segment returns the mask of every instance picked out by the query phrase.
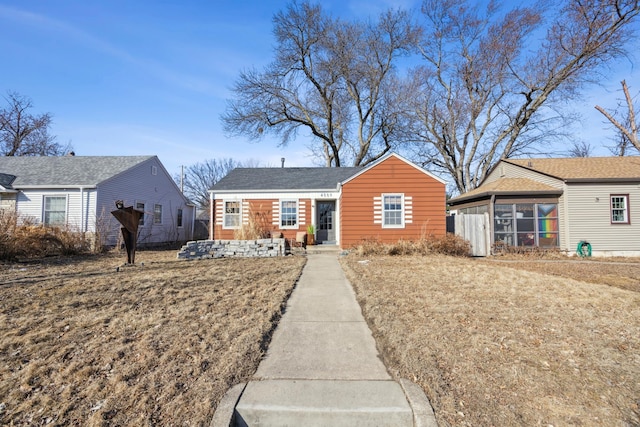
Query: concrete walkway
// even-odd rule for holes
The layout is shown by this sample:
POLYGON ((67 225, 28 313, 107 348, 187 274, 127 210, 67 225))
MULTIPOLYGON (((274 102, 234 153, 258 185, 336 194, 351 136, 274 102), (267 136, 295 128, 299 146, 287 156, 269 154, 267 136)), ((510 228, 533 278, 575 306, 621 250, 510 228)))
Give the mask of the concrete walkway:
POLYGON ((422 389, 405 379, 397 382, 392 379, 378 356, 374 339, 363 317, 351 286, 345 277, 338 261, 338 251, 319 252, 309 248, 308 260, 299 281, 288 302, 286 311, 276 329, 266 355, 252 380, 247 384, 241 384, 231 388, 215 412, 212 426, 373 426, 437 426, 432 409, 422 389))

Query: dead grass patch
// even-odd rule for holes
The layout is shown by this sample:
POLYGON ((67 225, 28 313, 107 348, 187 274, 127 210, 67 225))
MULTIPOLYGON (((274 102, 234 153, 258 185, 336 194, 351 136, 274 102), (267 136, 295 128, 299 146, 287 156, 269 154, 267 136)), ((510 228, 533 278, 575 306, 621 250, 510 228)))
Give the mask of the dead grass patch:
POLYGON ((522 257, 512 257, 508 258, 498 257, 490 257, 476 260, 479 262, 494 265, 498 264, 503 266, 522 270, 538 272, 598 284, 603 284, 633 291, 640 292, 640 258, 594 258, 560 257, 537 259, 522 257))
MULTIPOLYGON (((342 260, 387 367, 397 376, 411 379, 420 385, 429 397, 441 426, 576 425, 611 426, 640 425, 640 294, 629 290, 526 270, 510 268, 502 264, 435 255, 398 257, 380 256, 361 257, 350 255, 342 260)), ((586 263, 575 264, 578 272, 586 263)))
POLYGON ((162 252, 138 251, 135 266, 116 268, 127 258, 120 253, 80 258, 59 258, 0 265, 0 425, 208 425, 218 402, 231 385, 247 380, 255 371, 286 301, 304 265, 304 257, 178 261, 175 251, 162 252))

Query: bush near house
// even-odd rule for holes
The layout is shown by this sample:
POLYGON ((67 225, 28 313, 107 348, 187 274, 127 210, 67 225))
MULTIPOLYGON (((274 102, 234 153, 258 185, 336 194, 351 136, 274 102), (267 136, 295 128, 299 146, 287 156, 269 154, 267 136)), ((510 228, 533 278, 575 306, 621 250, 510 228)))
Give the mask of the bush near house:
POLYGON ((32 220, 26 217, 21 217, 17 213, 0 210, 0 230, 4 231, 0 237, 0 260, 14 260, 20 258, 38 258, 56 255, 72 255, 90 252, 91 245, 86 239, 84 234, 73 230, 69 226, 59 227, 46 227, 37 224, 32 220))

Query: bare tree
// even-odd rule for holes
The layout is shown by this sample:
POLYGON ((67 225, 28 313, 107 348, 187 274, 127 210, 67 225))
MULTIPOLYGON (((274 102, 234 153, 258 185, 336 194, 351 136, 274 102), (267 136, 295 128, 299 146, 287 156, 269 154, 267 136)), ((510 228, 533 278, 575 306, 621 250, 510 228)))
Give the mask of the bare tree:
POLYGON ((572 145, 569 149, 567 154, 571 157, 576 157, 574 158, 583 157, 590 157, 592 152, 592 148, 590 144, 585 141, 582 140, 578 141, 574 141, 572 145))
MULTIPOLYGON (((209 195, 208 190, 216 183, 230 172, 234 168, 243 166, 242 163, 230 158, 224 158, 222 159, 214 159, 208 160, 188 166, 184 172, 183 176, 178 175, 173 178, 177 183, 182 185, 185 196, 202 208, 209 206, 209 195)), ((246 166, 250 168, 256 166, 246 166)))
POLYGON ((425 65, 414 71, 414 90, 418 94, 413 112, 415 138, 419 143, 418 159, 436 169, 451 176, 459 192, 463 193, 477 186, 499 159, 528 154, 540 148, 564 122, 557 107, 577 95, 584 84, 589 83, 608 62, 625 54, 625 48, 632 34, 630 26, 640 11, 638 0, 565 0, 560 3, 539 3, 531 7, 519 7, 501 14, 496 2, 490 1, 486 9, 481 11, 468 0, 424 0, 422 11, 426 18, 424 38, 420 46, 425 65), (543 33, 542 41, 534 39, 543 33))
POLYGON ((243 135, 259 139, 268 132, 278 137, 285 146, 302 130, 308 131, 313 137, 310 149, 323 158, 326 166, 364 165, 377 159, 392 149, 397 141, 396 134, 400 128, 401 110, 396 97, 389 96, 395 84, 394 73, 394 62, 398 56, 407 53, 417 39, 419 32, 411 25, 408 13, 400 11, 384 13, 376 23, 347 22, 327 16, 319 5, 292 2, 285 10, 274 17, 274 32, 277 44, 274 61, 261 72, 254 70, 242 72, 233 89, 236 98, 228 102, 228 107, 222 118, 226 132, 232 135, 243 135))
POLYGON ((28 112, 33 106, 30 99, 15 92, 8 92, 8 96, 4 97, 8 105, 4 109, 0 109, 0 154, 6 156, 50 156, 63 155, 70 150, 70 146, 63 146, 55 141, 55 137, 49 134, 49 128, 52 122, 51 116, 48 112, 40 115, 33 115, 28 112))
POLYGON ((622 120, 624 124, 614 117, 615 113, 610 113, 596 104, 595 108, 607 118, 614 126, 618 132, 618 142, 614 150, 615 155, 624 156, 626 153, 626 149, 631 145, 640 151, 640 141, 638 138, 638 123, 636 119, 634 100, 630 94, 628 87, 624 79, 621 83, 623 92, 625 97, 626 107, 626 111, 622 120))

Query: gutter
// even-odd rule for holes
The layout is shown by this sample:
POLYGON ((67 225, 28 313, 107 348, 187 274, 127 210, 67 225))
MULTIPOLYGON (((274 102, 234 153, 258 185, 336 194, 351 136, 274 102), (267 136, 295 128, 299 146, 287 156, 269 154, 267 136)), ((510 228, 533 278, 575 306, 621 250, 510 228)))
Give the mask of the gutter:
POLYGON ((562 195, 562 190, 558 190, 551 190, 529 191, 488 191, 480 193, 475 194, 470 196, 466 196, 462 195, 454 199, 450 199, 447 203, 448 205, 453 206, 465 202, 472 200, 490 197, 495 198, 495 196, 519 196, 524 194, 529 195, 562 195))

